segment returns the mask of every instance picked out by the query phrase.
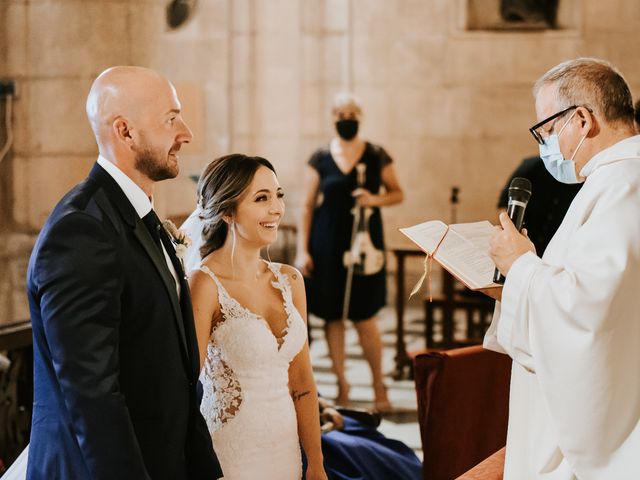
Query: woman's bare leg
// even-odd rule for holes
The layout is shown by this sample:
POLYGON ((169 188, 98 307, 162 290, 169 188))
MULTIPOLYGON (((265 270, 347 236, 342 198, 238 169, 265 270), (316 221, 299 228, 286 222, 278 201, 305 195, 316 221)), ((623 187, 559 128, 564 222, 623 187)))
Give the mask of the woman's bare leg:
POLYGON ((378 317, 375 316, 367 320, 354 322, 359 338, 360 344, 363 350, 363 354, 369 365, 372 373, 374 396, 374 405, 376 409, 382 411, 389 410, 391 406, 388 399, 386 387, 383 380, 382 365, 382 342, 380 333, 376 321, 378 317))
POLYGON ((345 323, 341 320, 326 321, 324 327, 328 350, 332 363, 333 370, 337 378, 338 390, 338 394, 335 402, 339 405, 346 405, 349 401, 349 391, 350 387, 345 375, 345 323))

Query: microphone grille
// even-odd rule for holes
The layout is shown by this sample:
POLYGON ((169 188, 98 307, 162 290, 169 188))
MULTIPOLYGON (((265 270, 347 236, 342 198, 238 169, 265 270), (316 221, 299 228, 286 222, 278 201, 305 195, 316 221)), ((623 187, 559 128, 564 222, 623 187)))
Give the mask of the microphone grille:
POLYGON ((531 195, 532 191, 532 186, 531 181, 527 179, 522 177, 515 177, 511 182, 509 188, 509 196, 517 199, 521 201, 528 201, 531 195))

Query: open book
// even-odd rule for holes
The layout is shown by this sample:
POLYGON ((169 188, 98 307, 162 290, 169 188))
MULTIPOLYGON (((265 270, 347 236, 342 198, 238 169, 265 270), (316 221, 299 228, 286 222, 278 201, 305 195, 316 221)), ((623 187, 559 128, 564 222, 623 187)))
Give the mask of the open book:
POLYGON ((503 286, 493 282, 495 266, 489 255, 489 241, 495 230, 491 223, 487 221, 459 224, 453 224, 448 227, 445 223, 435 220, 400 229, 401 232, 411 240, 426 253, 430 254, 435 251, 433 258, 455 277, 472 290, 503 286))

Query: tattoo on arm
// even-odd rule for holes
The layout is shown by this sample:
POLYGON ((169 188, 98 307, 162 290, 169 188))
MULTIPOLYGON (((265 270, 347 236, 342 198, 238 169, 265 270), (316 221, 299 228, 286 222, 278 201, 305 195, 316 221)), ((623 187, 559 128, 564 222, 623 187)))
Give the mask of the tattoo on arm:
POLYGON ((309 390, 301 392, 296 391, 298 390, 294 390, 291 392, 291 396, 294 402, 299 400, 310 393, 310 391, 309 390))
POLYGON ((295 281, 297 279, 297 275, 298 274, 294 273, 293 272, 292 277, 295 281))

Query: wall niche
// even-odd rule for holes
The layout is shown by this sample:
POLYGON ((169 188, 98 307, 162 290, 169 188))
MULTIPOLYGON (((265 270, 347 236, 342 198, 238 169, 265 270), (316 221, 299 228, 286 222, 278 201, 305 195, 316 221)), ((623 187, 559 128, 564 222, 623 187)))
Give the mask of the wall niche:
POLYGON ((462 0, 462 21, 464 30, 473 31, 506 31, 510 32, 517 31, 575 30, 578 26, 578 10, 580 6, 578 0, 462 0))

